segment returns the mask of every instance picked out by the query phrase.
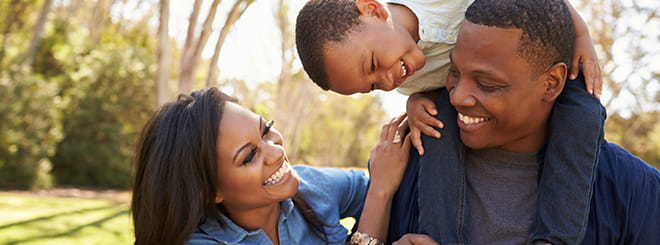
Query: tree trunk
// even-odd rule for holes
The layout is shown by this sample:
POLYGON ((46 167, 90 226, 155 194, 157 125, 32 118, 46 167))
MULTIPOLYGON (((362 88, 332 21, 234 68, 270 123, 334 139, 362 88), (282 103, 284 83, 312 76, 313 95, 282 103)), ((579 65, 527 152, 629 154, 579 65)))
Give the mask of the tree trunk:
POLYGON ((194 52, 191 51, 194 49, 193 43, 194 45, 196 35, 195 34, 197 22, 201 6, 202 0, 195 0, 192 12, 190 16, 186 39, 182 52, 179 79, 179 92, 189 91, 192 86, 190 83, 193 82, 186 78, 193 76, 186 73, 191 72, 187 64, 190 59, 190 55, 194 52))
POLYGON ((227 18, 222 28, 218 37, 214 51, 214 53, 209 66, 209 70, 206 82, 206 86, 210 86, 218 80, 219 72, 218 73, 219 68, 217 66, 219 58, 220 53, 225 40, 228 34, 230 29, 234 24, 254 1, 255 0, 237 0, 232 7, 227 15, 227 18))
POLYGON ((43 33, 43 30, 48 18, 47 18, 53 3, 53 0, 45 0, 44 4, 41 9, 35 26, 33 31, 33 35, 29 45, 29 47, 26 53, 26 58, 25 62, 31 65, 34 60, 38 46, 40 45, 43 33))
POLYGON ((170 71, 170 60, 169 37, 169 30, 168 26, 169 22, 169 0, 160 0, 160 21, 158 33, 159 34, 158 57, 158 66, 156 86, 157 104, 159 106, 167 102, 169 95, 169 89, 168 84, 170 71))
POLYGON ((296 161, 298 157, 298 149, 300 144, 302 125, 309 120, 314 112, 312 104, 317 93, 312 83, 306 80, 303 75, 294 77, 292 73, 292 68, 295 55, 294 44, 292 36, 293 31, 288 16, 288 4, 283 0, 279 0, 276 14, 276 20, 281 37, 280 50, 281 48, 281 67, 276 92, 276 112, 275 116, 282 133, 287 136, 284 143, 285 147, 290 150, 288 156, 292 161, 296 161))

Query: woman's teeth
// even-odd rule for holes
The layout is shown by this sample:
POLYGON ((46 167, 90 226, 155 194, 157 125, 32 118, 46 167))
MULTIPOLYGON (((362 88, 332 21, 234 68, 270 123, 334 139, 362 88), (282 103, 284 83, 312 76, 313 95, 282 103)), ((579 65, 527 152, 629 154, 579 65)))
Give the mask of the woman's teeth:
POLYGON ((458 116, 459 120, 466 124, 474 124, 482 122, 488 120, 488 118, 482 117, 472 117, 464 115, 460 113, 458 113, 458 116))
POLYGON ((272 185, 277 183, 281 180, 282 176, 290 170, 290 167, 288 163, 284 162, 281 167, 266 180, 263 184, 265 186, 272 185))
POLYGON ((401 68, 402 72, 401 73, 401 77, 405 77, 407 74, 407 70, 406 68, 403 60, 401 60, 400 63, 401 64, 401 68))

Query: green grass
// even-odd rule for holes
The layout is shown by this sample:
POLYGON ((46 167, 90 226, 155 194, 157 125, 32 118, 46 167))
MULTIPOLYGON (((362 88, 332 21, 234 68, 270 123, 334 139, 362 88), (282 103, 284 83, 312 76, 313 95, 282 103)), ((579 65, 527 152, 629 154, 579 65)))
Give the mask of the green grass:
POLYGON ((131 244, 133 240, 129 203, 108 200, 102 200, 58 197, 48 197, 35 195, 0 192, 0 244, 6 245, 23 244, 38 244, 42 245, 55 244, 131 244))
MULTIPOLYGON (((56 245, 71 245, 82 244, 86 245, 103 244, 131 244, 134 240, 130 215, 130 208, 126 196, 121 196, 118 201, 98 199, 89 199, 62 197, 42 196, 34 194, 7 192, 0 192, 0 245, 56 245)), ((355 225, 355 219, 347 218, 340 221, 350 232, 352 226, 355 225)), ((125 193, 121 195, 129 195, 125 193)))

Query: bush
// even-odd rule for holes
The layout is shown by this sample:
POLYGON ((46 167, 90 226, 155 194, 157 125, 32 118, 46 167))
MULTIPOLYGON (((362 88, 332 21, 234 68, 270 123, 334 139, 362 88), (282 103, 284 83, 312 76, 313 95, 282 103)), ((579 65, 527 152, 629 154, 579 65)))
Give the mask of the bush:
POLYGON ((153 68, 154 61, 147 51, 139 48, 109 46, 105 48, 96 48, 88 54, 77 58, 79 62, 74 65, 75 72, 68 77, 72 79, 64 92, 69 101, 64 111, 63 128, 64 139, 57 145, 56 153, 53 159, 53 174, 58 185, 68 185, 109 188, 129 188, 131 184, 131 163, 134 141, 153 108, 154 75, 153 68))
POLYGON ((58 126, 56 115, 61 100, 56 94, 56 85, 26 71, 27 68, 16 65, 0 69, 0 187, 4 188, 21 189, 51 187, 51 182, 49 172, 52 166, 48 158, 54 153, 54 145, 59 140, 61 133, 58 126))

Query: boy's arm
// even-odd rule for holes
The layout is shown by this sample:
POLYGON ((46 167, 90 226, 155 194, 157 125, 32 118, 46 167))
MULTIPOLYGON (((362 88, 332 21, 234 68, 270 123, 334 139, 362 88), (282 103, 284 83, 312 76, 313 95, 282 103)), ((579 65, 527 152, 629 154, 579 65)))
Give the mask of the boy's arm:
POLYGON ((600 67, 598 63, 598 59, 591 39, 589 34, 587 25, 568 0, 563 0, 568 7, 574 24, 575 33, 576 37, 575 42, 574 53, 569 75, 570 79, 574 79, 577 77, 579 70, 579 65, 582 64, 583 71, 585 78, 586 87, 588 92, 599 98, 602 92, 602 84, 603 86, 600 67))
POLYGON ((424 155, 424 151, 421 140, 421 133, 437 138, 441 137, 440 132, 436 131, 433 127, 443 128, 444 127, 443 123, 434 117, 438 113, 434 103, 435 98, 439 95, 440 89, 427 92, 420 92, 410 95, 407 101, 406 109, 408 117, 408 124, 410 128, 410 132, 413 146, 417 149, 420 155, 424 155))

